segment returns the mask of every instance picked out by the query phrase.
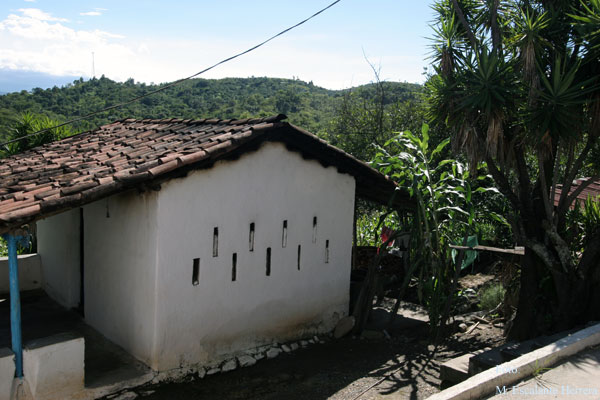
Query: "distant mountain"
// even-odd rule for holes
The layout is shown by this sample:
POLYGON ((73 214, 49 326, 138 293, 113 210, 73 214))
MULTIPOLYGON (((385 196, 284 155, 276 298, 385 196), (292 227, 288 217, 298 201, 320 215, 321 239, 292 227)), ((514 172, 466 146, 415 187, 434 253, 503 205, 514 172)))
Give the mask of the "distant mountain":
POLYGON ((80 77, 73 76, 57 76, 33 71, 29 71, 6 69, 0 68, 0 94, 4 94, 14 92, 19 92, 22 90, 31 90, 37 87, 45 89, 56 86, 61 87, 80 77))
MULTIPOLYGON (((334 118, 344 96, 350 91, 359 98, 370 99, 376 96, 375 85, 367 85, 345 90, 329 90, 298 80, 260 77, 256 78, 193 79, 117 109, 102 113, 75 125, 75 131, 87 130, 122 118, 204 118, 215 117, 223 119, 236 118, 261 117, 283 113, 289 117, 288 121, 315 133, 325 132, 334 118)), ((128 100, 157 89, 162 86, 135 83, 133 79, 121 83, 102 77, 84 81, 81 77, 59 88, 55 86, 48 89, 35 88, 29 92, 17 92, 0 96, 0 131, 7 131, 19 114, 29 112, 40 114, 63 121, 90 113, 128 100)), ((422 87, 416 84, 384 82, 386 104, 392 107, 395 103, 418 98, 422 87)))

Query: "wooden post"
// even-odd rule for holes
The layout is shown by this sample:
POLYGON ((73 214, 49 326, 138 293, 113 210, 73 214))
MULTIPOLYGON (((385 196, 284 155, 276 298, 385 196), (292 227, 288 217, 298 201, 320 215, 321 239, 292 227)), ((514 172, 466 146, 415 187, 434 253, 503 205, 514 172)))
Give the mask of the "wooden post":
POLYGON ((473 247, 469 247, 465 245, 461 246, 455 245, 449 245, 450 248, 461 250, 473 250, 488 251, 504 253, 520 255, 525 255, 525 248, 521 246, 515 246, 514 249, 507 249, 478 245, 473 247))

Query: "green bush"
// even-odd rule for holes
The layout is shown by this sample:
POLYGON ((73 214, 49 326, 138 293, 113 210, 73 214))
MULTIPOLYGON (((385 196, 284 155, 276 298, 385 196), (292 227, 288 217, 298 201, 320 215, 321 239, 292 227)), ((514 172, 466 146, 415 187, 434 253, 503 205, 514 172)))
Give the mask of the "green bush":
MULTIPOLYGON (((17 253, 18 255, 25 254, 30 254, 35 252, 35 251, 31 238, 31 236, 28 243, 25 247, 20 244, 17 245, 17 253)), ((8 255, 8 249, 7 244, 4 238, 0 237, 0 257, 7 257, 8 255)))
POLYGON ((480 303, 479 305, 482 310, 491 310, 498 306, 503 300, 506 292, 506 289, 499 283, 495 283, 491 285, 481 289, 479 293, 480 303))

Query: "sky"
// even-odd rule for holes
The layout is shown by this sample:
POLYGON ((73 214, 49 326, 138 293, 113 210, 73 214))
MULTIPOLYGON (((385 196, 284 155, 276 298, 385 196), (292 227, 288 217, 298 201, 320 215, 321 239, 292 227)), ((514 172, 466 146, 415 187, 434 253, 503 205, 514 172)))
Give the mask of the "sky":
MULTIPOLYGON (((225 58, 251 47, 330 4, 334 0, 173 0, 169 1, 149 0, 3 0, 0 4, 0 80, 12 79, 10 74, 31 72, 34 80, 43 75, 91 78, 92 74, 122 81, 129 78, 148 83, 162 83, 191 75, 225 58)), ((330 89, 341 89, 372 82, 375 76, 366 58, 378 69, 382 80, 423 83, 423 68, 428 65, 427 56, 433 15, 429 4, 433 1, 398 0, 343 0, 324 13, 251 53, 216 68, 200 77, 209 78, 262 76, 300 79, 330 89)))

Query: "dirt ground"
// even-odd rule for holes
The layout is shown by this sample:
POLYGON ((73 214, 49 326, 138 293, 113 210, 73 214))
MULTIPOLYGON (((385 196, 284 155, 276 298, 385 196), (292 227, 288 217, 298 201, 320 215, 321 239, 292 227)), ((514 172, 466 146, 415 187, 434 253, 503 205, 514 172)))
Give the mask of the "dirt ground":
POLYGON ((367 337, 347 337, 337 340, 329 338, 322 344, 315 344, 288 354, 284 353, 275 359, 261 360, 255 366, 184 382, 141 387, 120 396, 124 399, 139 398, 150 400, 183 399, 256 399, 262 400, 281 399, 363 399, 423 399, 440 390, 439 371, 440 365, 447 360, 484 347, 494 347, 503 343, 501 328, 480 323, 471 333, 456 333, 445 340, 436 347, 428 340, 428 333, 423 312, 415 305, 406 304, 392 327, 387 326, 391 302, 387 302, 373 312, 367 337), (383 333, 385 327, 389 337, 383 333))
POLYGON ((479 288, 494 280, 495 279, 495 275, 479 273, 474 274, 469 274, 464 276, 459 279, 459 286, 464 289, 468 288, 475 289, 479 288))

